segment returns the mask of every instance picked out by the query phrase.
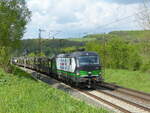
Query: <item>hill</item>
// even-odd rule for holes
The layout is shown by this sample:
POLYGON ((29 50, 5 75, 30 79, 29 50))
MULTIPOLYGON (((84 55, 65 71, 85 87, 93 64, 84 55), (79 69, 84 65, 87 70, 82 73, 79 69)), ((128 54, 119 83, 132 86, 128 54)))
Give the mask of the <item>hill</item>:
MULTIPOLYGON (((114 31, 107 34, 90 34, 86 36, 79 38, 60 39, 42 39, 41 44, 42 48, 42 52, 47 56, 51 56, 52 54, 56 54, 62 52, 63 50, 68 51, 73 50, 77 48, 84 47, 88 44, 86 43, 90 43, 94 41, 104 44, 102 43, 106 40, 110 40, 114 38, 121 38, 129 42, 137 43, 138 42, 142 44, 144 41, 144 43, 150 41, 150 31, 114 31)), ((39 52, 39 39, 25 39, 27 40, 22 40, 21 48, 17 50, 14 52, 15 56, 18 56, 27 55, 31 53, 38 54, 39 52)))
MULTIPOLYGON (((42 39, 41 42, 41 48, 43 53, 47 56, 52 56, 50 55, 54 54, 61 53, 59 52, 63 49, 62 48, 72 47, 76 46, 77 47, 84 46, 85 44, 85 42, 79 41, 81 42, 77 41, 70 40, 64 39, 42 39)), ((38 54, 39 52, 40 45, 39 43, 39 39, 25 39, 27 40, 22 40, 21 43, 21 48, 17 49, 14 53, 15 56, 19 56, 26 55, 31 53, 38 54)))
POLYGON ((150 37, 150 31, 148 30, 140 30, 142 31, 138 30, 140 31, 115 31, 105 34, 90 34, 85 36, 81 38, 73 38, 67 39, 71 41, 72 39, 72 41, 76 41, 81 42, 79 41, 87 42, 97 40, 103 40, 105 38, 119 37, 129 40, 133 41, 139 39, 145 39, 150 37))
POLYGON ((114 31, 109 33, 109 34, 116 35, 120 37, 121 37, 128 39, 132 39, 130 40, 135 39, 149 38, 150 36, 150 31, 148 30, 144 30, 142 31, 114 31))

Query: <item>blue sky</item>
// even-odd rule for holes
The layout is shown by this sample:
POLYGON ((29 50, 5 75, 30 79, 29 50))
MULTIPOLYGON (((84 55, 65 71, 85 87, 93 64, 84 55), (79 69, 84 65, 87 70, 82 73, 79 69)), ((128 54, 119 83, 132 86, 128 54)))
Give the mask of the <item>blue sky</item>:
POLYGON ((25 0, 27 1, 27 5, 32 12, 31 22, 27 25, 27 29, 25 35, 24 34, 24 39, 31 38, 37 38, 38 36, 38 29, 40 28, 46 30, 42 34, 43 39, 44 38, 50 38, 54 36, 60 38, 79 37, 83 36, 87 34, 101 33, 108 32, 116 30, 133 30, 140 29, 135 19, 135 15, 129 18, 122 21, 117 21, 128 16, 133 15, 139 11, 139 6, 142 2, 142 0, 25 0), (116 23, 108 25, 108 23, 111 23, 114 22, 116 23))

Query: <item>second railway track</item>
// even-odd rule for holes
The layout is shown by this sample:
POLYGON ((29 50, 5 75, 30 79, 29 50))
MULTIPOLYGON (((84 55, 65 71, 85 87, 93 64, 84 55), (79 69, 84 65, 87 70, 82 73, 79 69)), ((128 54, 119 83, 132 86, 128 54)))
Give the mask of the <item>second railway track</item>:
POLYGON ((148 93, 143 92, 132 89, 127 88, 120 86, 117 85, 112 83, 103 82, 102 84, 98 84, 104 87, 116 90, 120 92, 121 92, 132 95, 139 97, 141 97, 146 100, 150 101, 150 94, 148 93))
POLYGON ((131 89, 122 87, 120 86, 109 83, 103 82, 105 83, 99 84, 97 84, 101 87, 103 87, 107 89, 110 89, 115 92, 118 93, 126 95, 139 100, 146 103, 150 104, 150 94, 146 93, 131 89))

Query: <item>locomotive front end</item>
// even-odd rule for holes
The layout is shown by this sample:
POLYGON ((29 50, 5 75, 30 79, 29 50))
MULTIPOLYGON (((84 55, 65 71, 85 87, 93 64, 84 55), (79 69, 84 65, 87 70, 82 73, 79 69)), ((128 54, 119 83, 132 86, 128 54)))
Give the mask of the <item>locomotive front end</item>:
POLYGON ((97 82, 101 82, 103 79, 102 80, 102 75, 100 61, 99 57, 96 53, 92 52, 84 52, 84 53, 76 58, 77 64, 76 74, 81 77, 78 78, 78 81, 82 84, 86 85, 89 88, 95 88, 95 86, 97 82))

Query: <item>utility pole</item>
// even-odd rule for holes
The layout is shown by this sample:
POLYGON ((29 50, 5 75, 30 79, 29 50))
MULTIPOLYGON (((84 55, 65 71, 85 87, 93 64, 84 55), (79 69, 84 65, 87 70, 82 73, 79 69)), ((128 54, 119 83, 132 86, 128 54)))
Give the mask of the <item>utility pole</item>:
POLYGON ((62 42, 65 40, 61 39, 59 41, 59 51, 61 52, 62 47, 64 43, 62 42))
POLYGON ((42 40, 41 33, 45 31, 46 30, 39 29, 39 57, 41 55, 42 51, 42 45, 41 38, 42 40))
POLYGON ((104 43, 103 48, 104 55, 103 64, 104 67, 103 68, 104 72, 103 70, 104 73, 103 73, 105 76, 105 70, 106 64, 105 59, 106 61, 106 55, 105 57, 106 53, 106 44, 105 35, 104 37, 105 33, 104 32, 103 39, 104 42, 102 43, 104 43))
POLYGON ((53 41, 56 42, 57 46, 56 44, 56 49, 55 54, 59 53, 57 52, 60 51, 61 42, 61 38, 60 40, 55 40, 55 36, 59 34, 61 31, 59 31, 51 30, 49 33, 49 37, 52 37, 53 41))

